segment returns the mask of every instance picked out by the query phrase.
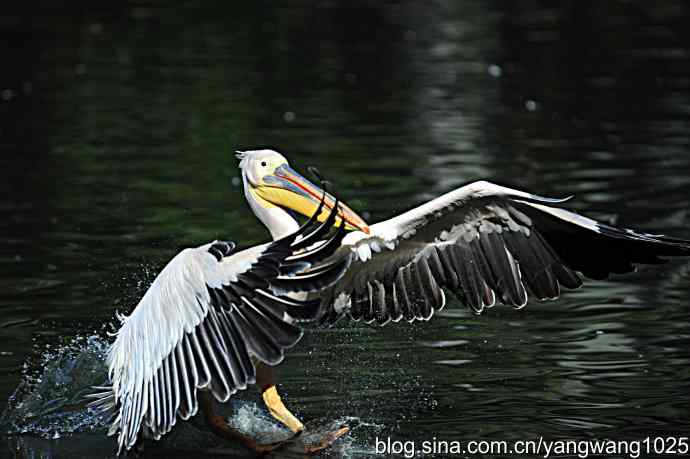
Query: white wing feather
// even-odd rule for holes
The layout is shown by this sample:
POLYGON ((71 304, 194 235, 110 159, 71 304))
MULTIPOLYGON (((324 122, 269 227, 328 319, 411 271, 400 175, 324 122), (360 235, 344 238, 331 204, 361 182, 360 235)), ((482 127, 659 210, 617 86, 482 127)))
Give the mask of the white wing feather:
POLYGON ((109 375, 115 394, 130 394, 134 396, 147 383, 151 380, 159 365, 181 340, 184 333, 191 333, 205 318, 208 313, 210 300, 207 285, 214 288, 237 280, 237 274, 246 272, 256 260, 266 245, 253 247, 227 257, 220 264, 208 250, 210 243, 199 247, 184 249, 168 263, 154 281, 130 316, 126 317, 108 354, 109 375))

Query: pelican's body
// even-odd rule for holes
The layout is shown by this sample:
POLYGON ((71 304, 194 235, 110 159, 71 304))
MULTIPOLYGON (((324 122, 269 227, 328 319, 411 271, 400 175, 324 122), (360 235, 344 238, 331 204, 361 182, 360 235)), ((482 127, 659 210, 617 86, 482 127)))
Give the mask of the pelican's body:
MULTIPOLYGON (((331 324, 343 316, 383 325, 389 322, 427 320, 446 304, 446 290, 453 293, 477 314, 499 302, 521 309, 531 297, 542 300, 559 297, 561 287, 576 288, 582 284, 581 275, 596 279, 633 270, 636 263, 660 263, 661 257, 690 255, 690 242, 612 227, 560 208, 564 200, 549 199, 486 182, 474 182, 388 220, 369 226, 353 211, 292 170, 283 156, 271 149, 239 153, 244 193, 253 212, 268 229, 275 242, 230 255, 215 243, 182 252, 161 273, 120 331, 109 358, 112 389, 108 388, 98 403, 117 411, 112 431, 118 431, 121 449, 133 446, 143 424, 157 437, 169 431, 178 416, 185 419, 196 411, 196 394, 207 389, 221 402, 254 380, 254 363, 257 376, 282 360, 284 349, 297 343, 296 319, 331 324), (318 231, 301 230, 291 211, 323 222, 318 231), (194 360, 197 349, 211 365, 210 370, 194 360), (340 228, 336 235, 325 238, 329 228, 335 224, 340 228), (185 352, 190 352, 195 365, 180 366, 189 360, 185 352)), ((273 416, 297 433, 303 425, 283 407, 273 385, 264 390, 264 398, 273 416)))

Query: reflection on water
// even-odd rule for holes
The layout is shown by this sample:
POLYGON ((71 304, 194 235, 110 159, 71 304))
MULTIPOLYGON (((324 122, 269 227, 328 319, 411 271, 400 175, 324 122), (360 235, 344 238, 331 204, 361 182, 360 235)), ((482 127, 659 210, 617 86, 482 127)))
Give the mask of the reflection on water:
MULTIPOLYGON (((299 170, 316 164, 353 208, 374 222, 473 179, 488 179, 554 196, 577 195, 568 205, 609 222, 690 238, 690 130, 690 53, 685 2, 580 2, 553 8, 523 1, 499 5, 467 0, 456 2, 386 4, 321 2, 315 6, 292 2, 271 9, 253 4, 168 6, 140 3, 74 10, 32 6, 27 13, 10 11, 0 22, 10 66, 0 74, 0 139, 3 200, 0 204, 0 298, 4 313, 0 321, 0 395, 9 400, 2 422, 9 446, 25 455, 105 457, 113 453, 113 442, 104 437, 98 420, 79 409, 83 388, 103 378, 102 351, 115 310, 129 311, 159 269, 179 248, 222 237, 250 245, 269 237, 249 211, 239 190, 233 150, 269 145, 283 150, 299 170)), ((358 419, 358 426, 334 455, 367 455, 376 435, 404 439, 496 439, 613 437, 622 438, 688 431, 689 264, 678 262, 610 281, 594 283, 555 302, 534 304, 520 311, 497 307, 477 319, 453 302, 431 323, 379 329, 349 324, 309 333, 280 368, 288 402, 303 419, 358 419)), ((227 410, 238 424, 254 421, 256 433, 270 431, 250 390, 227 410)), ((217 446, 202 426, 176 428, 165 448, 217 446)))

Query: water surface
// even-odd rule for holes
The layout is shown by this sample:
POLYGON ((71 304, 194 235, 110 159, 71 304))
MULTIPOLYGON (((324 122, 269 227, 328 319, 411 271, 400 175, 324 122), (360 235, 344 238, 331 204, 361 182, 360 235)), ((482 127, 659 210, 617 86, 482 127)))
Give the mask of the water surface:
MULTIPOLYGON (((124 2, 112 7, 54 8, 42 5, 5 13, 0 24, 8 67, 2 71, 0 217, 0 399, 10 400, 3 419, 3 453, 25 457, 108 457, 115 450, 95 418, 81 410, 78 401, 85 387, 104 378, 102 359, 116 311, 130 311, 155 275, 180 248, 222 237, 250 246, 270 237, 249 211, 240 191, 234 150, 271 146, 283 151, 299 171, 315 164, 352 208, 374 223, 472 180, 486 179, 555 197, 576 195, 568 206, 608 222, 690 238, 690 45, 685 2, 574 2, 555 9, 533 2, 462 1, 426 3, 288 2, 281 7, 251 2, 170 7, 156 2, 124 2)), ((592 282, 554 302, 531 304, 521 312, 499 306, 476 318, 454 300, 431 323, 383 328, 341 323, 336 329, 311 331, 280 367, 280 381, 288 403, 303 419, 356 420, 359 424, 333 456, 371 455, 376 436, 405 440, 505 440, 537 438, 629 438, 687 433, 689 424, 690 264, 679 261, 604 282, 592 282)), ((228 411, 256 433, 269 427, 250 390, 228 411)), ((186 429, 178 442, 206 447, 214 444, 201 429, 186 429)))

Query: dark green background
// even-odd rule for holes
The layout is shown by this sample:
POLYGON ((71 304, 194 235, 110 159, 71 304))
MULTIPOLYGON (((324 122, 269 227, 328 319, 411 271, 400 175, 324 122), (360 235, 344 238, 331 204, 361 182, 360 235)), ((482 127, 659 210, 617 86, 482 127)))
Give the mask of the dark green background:
MULTIPOLYGON (((555 3, 534 1, 338 2, 107 2, 31 2, 3 6, 0 18, 0 360, 0 398, 4 399, 42 368, 40 355, 76 336, 104 335, 102 324, 112 324, 115 310, 129 311, 162 265, 182 247, 223 237, 249 246, 270 237, 247 208, 240 190, 234 150, 271 146, 285 153, 298 171, 315 164, 349 204, 372 224, 474 179, 489 179, 549 196, 576 195, 568 206, 609 222, 690 238, 690 9, 684 1, 578 1, 555 3)), ((532 304, 522 311, 499 307, 473 318, 454 299, 432 323, 379 329, 343 324, 336 330, 310 333, 280 368, 289 403, 303 418, 355 416, 365 423, 340 455, 370 452, 376 434, 403 439, 485 439, 631 437, 688 432, 690 383, 689 264, 678 262, 607 282, 594 282, 554 303, 532 304)), ((28 430, 29 438, 45 431, 39 411, 35 420, 15 416, 6 431, 28 430)), ((112 441, 90 433, 90 451, 111 451, 112 441)), ((69 448, 70 436, 56 442, 22 448, 69 448)), ((61 431, 59 417, 47 431, 61 431)))

